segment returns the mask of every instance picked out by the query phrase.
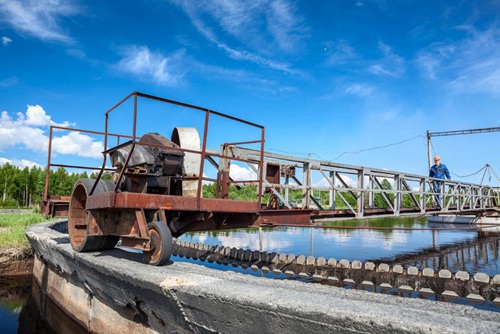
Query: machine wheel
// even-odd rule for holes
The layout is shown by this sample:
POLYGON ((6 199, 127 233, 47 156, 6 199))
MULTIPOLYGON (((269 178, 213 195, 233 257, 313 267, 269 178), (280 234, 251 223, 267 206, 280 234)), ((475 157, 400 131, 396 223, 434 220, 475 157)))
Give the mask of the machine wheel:
MULTIPOLYGON (((85 210, 87 198, 95 182, 95 179, 79 179, 75 185, 72 192, 69 208, 68 221, 68 230, 71 244, 74 250, 78 252, 97 251, 114 248, 120 237, 110 235, 88 236, 88 227, 90 219, 94 219, 90 213, 85 210)), ((94 192, 96 194, 112 191, 115 185, 112 181, 100 180, 94 192)))
POLYGON ((156 221, 148 223, 148 233, 150 240, 150 251, 144 251, 144 257, 147 263, 153 265, 158 266, 163 265, 170 259, 172 252, 173 248, 172 235, 170 230, 167 225, 160 221, 156 221))

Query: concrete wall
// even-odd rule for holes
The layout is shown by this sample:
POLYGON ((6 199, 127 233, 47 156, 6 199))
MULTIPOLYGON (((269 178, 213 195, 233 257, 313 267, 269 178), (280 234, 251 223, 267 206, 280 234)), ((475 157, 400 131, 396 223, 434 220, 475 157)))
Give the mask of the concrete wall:
POLYGON ((26 233, 37 255, 34 272, 37 281, 41 288, 42 298, 50 298, 86 329, 98 333, 144 333, 153 332, 170 333, 312 333, 316 332, 337 333, 466 333, 500 333, 500 313, 479 310, 472 307, 425 300, 403 298, 355 290, 351 290, 287 280, 275 280, 228 272, 219 271, 188 263, 170 263, 162 267, 151 267, 142 262, 142 255, 117 249, 105 252, 75 253, 70 246, 68 236, 50 228, 51 223, 45 223, 29 228, 26 233))

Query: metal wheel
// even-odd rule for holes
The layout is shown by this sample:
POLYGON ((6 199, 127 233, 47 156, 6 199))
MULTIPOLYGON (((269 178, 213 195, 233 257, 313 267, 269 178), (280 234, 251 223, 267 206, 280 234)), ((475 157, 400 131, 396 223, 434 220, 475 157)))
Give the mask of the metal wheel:
POLYGON ((144 255, 145 261, 149 264, 157 266, 164 265, 170 258, 173 250, 172 235, 170 230, 167 225, 162 222, 158 221, 148 223, 148 233, 150 240, 150 251, 144 251, 144 255))
MULTIPOLYGON (((68 219, 68 230, 71 244, 73 249, 78 252, 104 250, 114 248, 120 237, 110 235, 88 236, 88 227, 89 223, 93 218, 92 214, 85 210, 88 195, 95 183, 95 179, 79 179, 73 189, 70 201, 68 219)), ((114 190, 114 183, 110 181, 100 180, 94 192, 96 194, 114 190)))

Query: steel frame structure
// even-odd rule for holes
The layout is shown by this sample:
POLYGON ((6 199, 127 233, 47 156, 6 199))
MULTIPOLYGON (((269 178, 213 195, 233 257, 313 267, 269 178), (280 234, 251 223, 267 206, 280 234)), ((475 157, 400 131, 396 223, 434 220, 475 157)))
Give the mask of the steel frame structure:
MULTIPOLYGON (((433 213, 468 213, 482 211, 494 210, 500 204, 500 189, 470 183, 438 179, 407 173, 355 166, 270 153, 266 152, 264 157, 265 167, 280 165, 281 177, 280 182, 274 183, 264 180, 264 188, 271 191, 287 209, 291 209, 294 205, 289 196, 291 190, 300 190, 302 194, 300 208, 314 210, 311 215, 311 220, 346 218, 361 218, 373 216, 397 216, 433 213), (328 192, 328 205, 321 204, 316 197, 311 194, 315 192, 328 192), (432 185, 434 180, 442 183, 440 193, 435 192, 432 185), (340 198, 343 207, 335 208, 336 198, 340 198), (385 180, 391 185, 390 189, 385 189, 383 184, 385 180), (295 170, 294 175, 286 175, 289 169, 295 170), (375 198, 379 197, 379 206, 375 206, 375 198), (314 172, 319 176, 313 183, 313 176, 314 172), (295 175, 302 170, 302 177, 295 175), (440 199, 438 204, 437 199, 439 194, 440 199), (381 200, 384 205, 380 207, 381 200)), ((232 147, 231 151, 236 158, 251 160, 258 152, 236 147, 232 147)), ((257 172, 256 167, 250 163, 249 167, 257 172)), ((249 182, 235 182, 235 184, 244 185, 249 182)))
MULTIPOLYGON (((102 176, 103 172, 113 170, 106 167, 107 157, 112 150, 125 145, 131 145, 131 153, 137 145, 145 145, 138 142, 140 137, 137 133, 138 99, 142 98, 200 111, 205 119, 200 150, 177 149, 186 153, 200 154, 201 158, 197 180, 198 184, 196 197, 122 193, 118 192, 118 185, 126 170, 122 168, 113 192, 93 196, 97 182, 89 192, 88 210, 172 210, 201 213, 209 216, 215 212, 224 215, 224 223, 203 225, 195 224, 188 229, 210 229, 237 226, 256 226, 266 224, 290 224, 307 225, 314 221, 381 216, 421 215, 431 213, 466 213, 493 210, 500 204, 499 188, 448 180, 440 180, 418 175, 373 168, 369 168, 270 153, 264 151, 265 127, 212 110, 192 105, 137 92, 132 92, 105 113, 105 131, 100 132, 52 126, 50 132, 48 162, 44 201, 48 201, 49 175, 51 167, 80 168, 99 170, 98 181, 102 176), (51 159, 53 129, 72 131, 102 135, 104 139, 103 163, 101 167, 75 166, 54 164, 51 159), (219 150, 207 149, 208 123, 214 116, 224 118, 256 128, 261 132, 260 138, 250 141, 222 144, 219 150), (109 114, 129 99, 133 99, 133 118, 132 135, 109 133, 109 114), (229 187, 232 183, 236 186, 255 185, 258 190, 258 202, 228 200, 229 187), (243 163, 256 173, 255 180, 232 180, 229 175, 231 162, 243 163), (217 182, 217 199, 203 198, 201 188, 204 181, 217 182), (218 169, 217 179, 204 176, 206 161, 218 169), (441 194, 434 193, 432 181, 442 181, 441 194), (301 191, 300 203, 294 203, 290 195, 292 191, 301 191), (265 192, 270 193, 274 203, 261 203, 265 192), (314 196, 314 192, 322 194, 328 193, 326 202, 314 196), (258 144, 259 150, 244 148, 244 144, 258 144), (117 147, 109 148, 112 137, 117 139, 117 147), (130 139, 127 143, 120 144, 121 138, 130 139), (336 198, 340 198, 341 205, 336 207, 336 198), (440 194, 440 202, 435 202, 440 194), (227 219, 231 214, 235 219, 227 219)), ((146 222, 150 218, 141 213, 140 221, 146 222)), ((179 233, 185 231, 185 227, 178 227, 179 233)), ((163 212, 163 220, 167 220, 163 212)))

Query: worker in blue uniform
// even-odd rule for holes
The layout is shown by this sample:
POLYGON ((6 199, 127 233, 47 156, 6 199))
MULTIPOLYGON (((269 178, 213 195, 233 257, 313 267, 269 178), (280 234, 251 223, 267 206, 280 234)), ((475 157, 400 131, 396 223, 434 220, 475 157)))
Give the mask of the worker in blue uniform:
MULTIPOLYGON (((451 179, 449 171, 446 165, 442 164, 439 156, 435 156, 434 159, 435 163, 430 169, 429 173, 429 177, 441 179, 451 179)), ((437 180, 433 180, 432 182, 433 184, 434 192, 438 194, 437 197, 438 205, 441 205, 441 187, 442 181, 437 180)))

